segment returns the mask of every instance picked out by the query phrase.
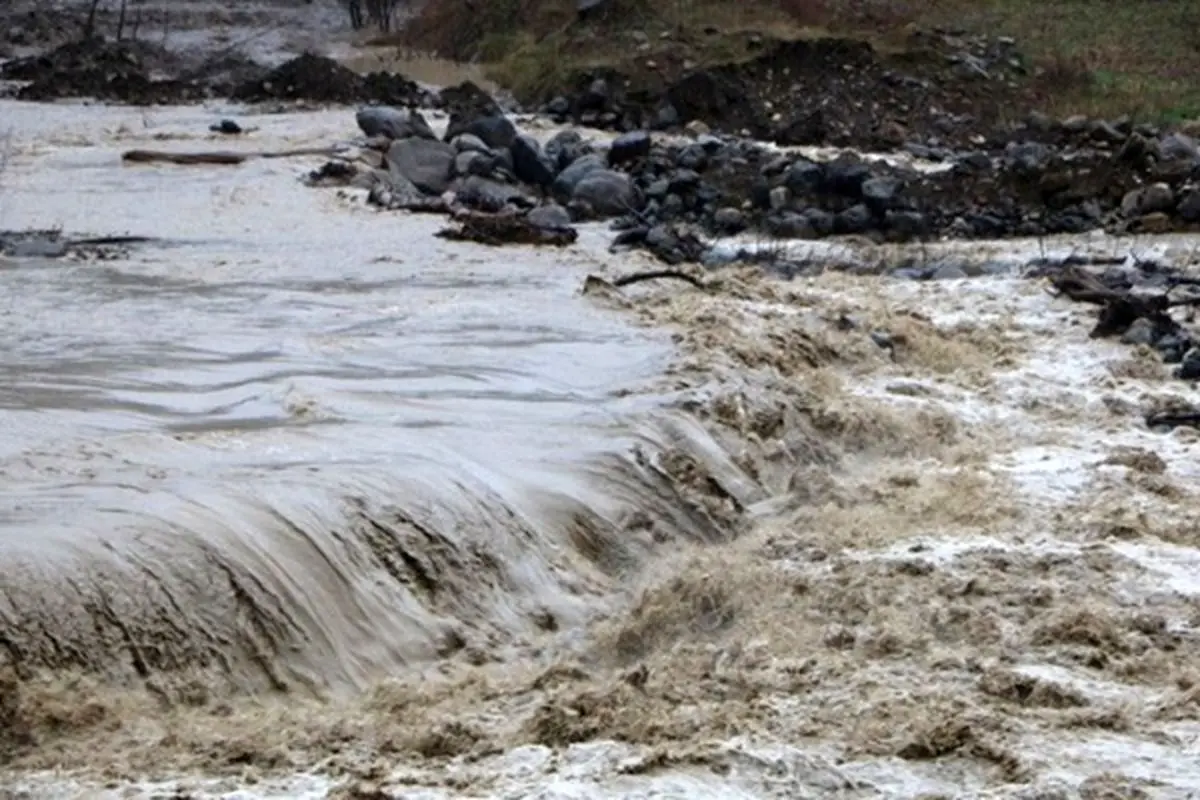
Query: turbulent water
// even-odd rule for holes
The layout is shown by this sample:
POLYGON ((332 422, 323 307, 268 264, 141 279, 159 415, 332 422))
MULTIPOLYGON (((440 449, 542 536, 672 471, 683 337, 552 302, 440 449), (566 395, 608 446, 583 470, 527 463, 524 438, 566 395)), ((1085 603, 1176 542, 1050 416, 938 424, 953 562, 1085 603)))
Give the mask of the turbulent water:
MULTIPOLYGON (((0 388, 0 623, 7 660, 19 670, 77 668, 130 677, 195 668, 244 688, 361 686, 388 667, 471 648, 496 649, 528 634, 578 623, 624 559, 637 559, 637 536, 620 532, 622 514, 636 506, 654 508, 670 533, 709 536, 717 531, 626 457, 656 399, 622 400, 620 390, 659 375, 671 351, 663 336, 633 329, 578 298, 586 257, 454 246, 433 237, 438 218, 382 216, 297 183, 311 163, 264 159, 233 168, 123 167, 118 154, 136 139, 179 149, 229 146, 202 142, 215 115, 202 109, 154 111, 7 104, 0 112, 13 134, 2 198, 3 228, 60 227, 69 232, 146 235, 163 240, 106 261, 20 260, 0 269, 2 365, 0 388)), ((351 133, 352 117, 336 113, 242 119, 257 130, 245 148, 325 144, 351 133)))

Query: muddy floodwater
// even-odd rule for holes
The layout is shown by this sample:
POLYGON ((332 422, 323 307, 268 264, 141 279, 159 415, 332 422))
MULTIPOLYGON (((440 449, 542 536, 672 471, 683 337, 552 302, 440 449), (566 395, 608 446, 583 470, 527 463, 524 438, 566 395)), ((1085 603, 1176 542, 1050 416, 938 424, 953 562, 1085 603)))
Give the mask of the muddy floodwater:
MULTIPOLYGON (((0 473, 3 477, 0 544, 6 569, 5 619, 70 629, 35 633, 17 647, 26 659, 79 665, 112 656, 110 667, 143 672, 195 657, 206 664, 241 635, 246 658, 220 653, 238 681, 359 685, 377 668, 429 655, 454 615, 421 610, 419 593, 454 593, 443 609, 467 620, 470 606, 510 631, 533 610, 579 619, 585 587, 565 585, 554 555, 526 539, 501 541, 505 519, 555 505, 530 496, 560 494, 567 505, 587 499, 571 469, 628 446, 630 412, 645 400, 622 401, 614 391, 659 375, 670 352, 664 335, 633 328, 577 297, 587 261, 563 254, 457 248, 432 237, 442 221, 434 217, 386 218, 299 185, 310 164, 264 160, 225 170, 121 166, 118 154, 134 140, 204 139, 213 115, 202 110, 140 112, 11 104, 2 112, 14 135, 2 201, 5 227, 145 235, 161 239, 110 261, 14 260, 0 270, 3 297, 0 473), (376 554, 358 552, 371 537, 332 539, 339 527, 388 524, 371 516, 385 506, 393 524, 435 525, 445 552, 376 554), (109 604, 115 630, 157 625, 142 612, 172 616, 144 648, 92 634, 95 592, 109 604), (265 655, 281 638, 304 643, 291 659, 265 655), (505 587, 487 585, 488 559, 503 561, 505 587), (440 587, 442 567, 479 582, 440 587), (35 586, 43 577, 60 588, 48 599, 35 586), (502 594, 508 607, 487 608, 502 594)), ((347 132, 345 113, 250 118, 252 148, 334 142, 347 132)), ((545 520, 513 518, 513 537, 531 536, 545 520)))
MULTIPOLYGON (((70 234, 151 237, 105 255, 0 260, 0 751, 8 784, 29 797, 688 798, 1187 798, 1200 790, 1200 525, 1196 433, 1147 430, 1141 411, 1194 392, 1151 352, 1089 336, 1093 313, 1004 268, 1040 254, 1110 253, 1130 245, 1106 239, 930 246, 924 254, 982 265, 975 276, 923 282, 838 273, 786 282, 741 265, 711 271, 709 292, 649 285, 582 295, 584 276, 636 270, 642 257, 607 254, 608 230, 585 226, 578 245, 564 250, 472 247, 435 238, 441 217, 374 212, 355 192, 301 185, 319 156, 196 167, 120 164, 123 149, 289 149, 336 144, 355 134, 350 111, 237 116, 250 133, 230 143, 207 132, 223 109, 138 109, 2 103, 7 158, 0 180, 0 229, 61 228, 70 234)), ((1141 239, 1140 252, 1185 262, 1193 241, 1141 239)), ((801 243, 843 259, 861 245, 801 243)))

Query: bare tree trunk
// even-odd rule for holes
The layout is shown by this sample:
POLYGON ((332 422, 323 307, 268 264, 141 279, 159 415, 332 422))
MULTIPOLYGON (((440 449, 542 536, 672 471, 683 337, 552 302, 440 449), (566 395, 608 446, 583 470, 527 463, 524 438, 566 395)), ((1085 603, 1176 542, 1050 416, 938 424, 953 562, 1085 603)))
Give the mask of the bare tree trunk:
POLYGON ((89 11, 85 24, 83 35, 84 39, 89 39, 93 37, 95 30, 95 20, 100 0, 91 0, 89 11))
POLYGON ((131 34, 131 39, 136 42, 138 39, 142 15, 142 4, 141 0, 137 0, 135 7, 135 10, 131 34))
POLYGON ((127 8, 127 0, 121 0, 119 10, 119 14, 117 26, 116 37, 118 42, 122 41, 124 32, 127 8))

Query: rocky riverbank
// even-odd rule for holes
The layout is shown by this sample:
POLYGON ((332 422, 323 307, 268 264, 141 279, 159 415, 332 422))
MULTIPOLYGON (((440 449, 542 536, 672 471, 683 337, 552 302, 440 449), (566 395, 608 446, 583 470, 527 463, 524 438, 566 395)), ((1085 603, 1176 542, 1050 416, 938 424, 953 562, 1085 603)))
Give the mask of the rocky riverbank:
POLYGON ((467 84, 442 94, 451 122, 439 138, 417 108, 370 108, 356 115, 368 147, 353 162, 335 161, 313 175, 313 183, 351 183, 369 189, 369 202, 388 209, 468 211, 524 217, 532 227, 564 228, 584 220, 612 219, 619 245, 645 247, 670 264, 703 259, 708 250, 696 241, 743 234, 774 240, 864 236, 875 242, 1028 237, 1102 230, 1116 234, 1200 230, 1200 144, 1185 134, 1122 121, 1053 120, 1033 114, 1003 148, 966 151, 910 147, 904 157, 878 158, 847 151, 783 149, 756 141, 708 133, 700 124, 681 137, 635 130, 610 139, 567 127, 542 140, 522 130, 476 87, 467 84))

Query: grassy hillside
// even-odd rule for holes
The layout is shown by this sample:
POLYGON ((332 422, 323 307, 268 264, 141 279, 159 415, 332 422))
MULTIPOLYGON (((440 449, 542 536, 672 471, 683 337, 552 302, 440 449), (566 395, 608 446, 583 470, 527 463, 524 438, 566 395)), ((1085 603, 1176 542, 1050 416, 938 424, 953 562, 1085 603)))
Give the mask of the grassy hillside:
POLYGON ((607 16, 581 23, 575 19, 575 0, 431 0, 401 38, 404 44, 450 59, 486 62, 490 76, 527 100, 546 94, 578 67, 611 66, 630 73, 657 72, 667 76, 682 69, 742 59, 754 53, 761 40, 809 38, 831 34, 867 39, 884 51, 902 50, 911 30, 934 26, 1015 38, 1034 71, 1048 79, 1037 82, 1053 90, 1036 98, 1039 106, 1052 113, 1115 117, 1124 114, 1167 122, 1200 117, 1200 0, 611 0, 607 16))

